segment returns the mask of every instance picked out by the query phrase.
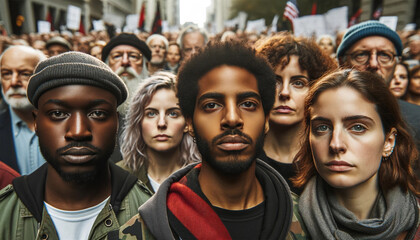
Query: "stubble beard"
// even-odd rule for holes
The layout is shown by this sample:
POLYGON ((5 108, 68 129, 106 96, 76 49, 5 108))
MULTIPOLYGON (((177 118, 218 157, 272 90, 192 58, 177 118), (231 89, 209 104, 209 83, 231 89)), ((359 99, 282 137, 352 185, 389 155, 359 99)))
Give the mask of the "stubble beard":
POLYGON ((198 135, 196 129, 194 128, 196 143, 199 151, 202 156, 203 160, 207 163, 214 169, 224 174, 229 175, 237 175, 244 172, 250 168, 258 155, 262 152, 264 141, 264 137, 265 135, 263 130, 260 135, 257 139, 255 145, 255 152, 250 158, 243 160, 240 159, 241 151, 234 152, 229 156, 227 160, 221 161, 217 160, 213 157, 212 152, 210 148, 210 144, 198 135))

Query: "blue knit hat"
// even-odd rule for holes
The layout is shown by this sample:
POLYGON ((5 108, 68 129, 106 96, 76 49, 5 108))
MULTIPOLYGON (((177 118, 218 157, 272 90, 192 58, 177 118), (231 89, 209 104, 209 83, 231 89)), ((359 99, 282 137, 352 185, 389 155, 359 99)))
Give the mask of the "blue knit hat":
POLYGON ((401 56, 403 48, 401 40, 397 33, 388 27, 386 25, 375 20, 369 20, 371 21, 366 21, 355 25, 348 29, 344 36, 340 45, 337 50, 337 58, 342 57, 345 53, 353 44, 362 39, 369 36, 382 36, 386 38, 391 41, 394 45, 398 56, 401 56))

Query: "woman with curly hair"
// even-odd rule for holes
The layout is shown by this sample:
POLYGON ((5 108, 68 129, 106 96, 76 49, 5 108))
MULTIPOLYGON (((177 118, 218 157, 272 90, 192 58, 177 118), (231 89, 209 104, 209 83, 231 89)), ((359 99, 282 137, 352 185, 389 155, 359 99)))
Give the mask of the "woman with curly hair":
POLYGON ((200 155, 192 137, 187 132, 187 128, 185 118, 183 117, 175 91, 175 75, 167 72, 158 72, 144 81, 135 94, 129 106, 121 139, 121 151, 124 159, 116 164, 120 166, 135 175, 154 193, 163 181, 174 172, 184 166, 190 163, 200 161, 200 155))
POLYGON ((414 173, 412 167, 418 158, 418 152, 405 123, 402 119, 396 99, 388 89, 382 78, 377 74, 352 70, 341 70, 325 76, 312 86, 305 101, 305 125, 304 142, 295 160, 299 170, 295 182, 299 187, 305 186, 299 200, 299 212, 312 239, 414 239, 419 225, 419 182, 414 173))
POLYGON ((269 130, 265 138, 264 145, 264 153, 259 157, 276 169, 286 180, 294 193, 300 194, 301 189, 294 187, 291 183, 290 178, 296 175, 296 170, 292 163, 294 158, 300 147, 301 138, 300 134, 303 128, 303 119, 304 101, 310 86, 314 82, 324 74, 337 68, 336 62, 319 48, 316 43, 307 39, 294 37, 293 35, 287 33, 274 36, 256 44, 256 52, 266 57, 276 75, 277 85, 275 102, 269 116, 269 130))

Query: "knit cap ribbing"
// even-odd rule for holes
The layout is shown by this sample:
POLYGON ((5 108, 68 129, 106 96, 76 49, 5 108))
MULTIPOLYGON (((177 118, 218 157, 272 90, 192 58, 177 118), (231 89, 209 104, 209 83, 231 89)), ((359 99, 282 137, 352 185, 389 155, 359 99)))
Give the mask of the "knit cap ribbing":
POLYGON ((67 85, 89 85, 104 89, 115 95, 118 105, 122 103, 127 99, 128 91, 124 82, 103 62, 87 54, 79 52, 67 52, 40 62, 35 69, 34 75, 30 78, 27 89, 27 95, 30 102, 37 108, 39 97, 45 92, 51 89, 67 85))
POLYGON ((350 47, 358 41, 366 37, 371 36, 381 36, 386 38, 391 41, 394 45, 398 56, 401 56, 403 47, 401 40, 397 33, 388 27, 386 25, 375 20, 369 20, 371 21, 366 21, 355 25, 348 29, 344 36, 340 45, 337 50, 337 58, 342 57, 350 47))

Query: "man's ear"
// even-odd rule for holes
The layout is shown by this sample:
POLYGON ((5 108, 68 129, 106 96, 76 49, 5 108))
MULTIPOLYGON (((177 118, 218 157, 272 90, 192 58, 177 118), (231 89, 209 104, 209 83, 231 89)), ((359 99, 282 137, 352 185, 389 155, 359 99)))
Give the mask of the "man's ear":
POLYGON ((186 128, 184 130, 185 132, 189 132, 188 133, 191 137, 195 137, 195 135, 193 125, 192 120, 191 118, 187 118, 186 121, 186 128))
POLYGON ((396 142, 397 134, 397 130, 394 128, 392 128, 390 132, 386 135, 385 140, 385 141, 382 154, 383 157, 388 157, 393 153, 396 142))
POLYGON ((36 109, 35 108, 32 112, 32 114, 34 121, 34 128, 36 134, 37 132, 37 126, 36 122, 38 114, 38 110, 36 109))

